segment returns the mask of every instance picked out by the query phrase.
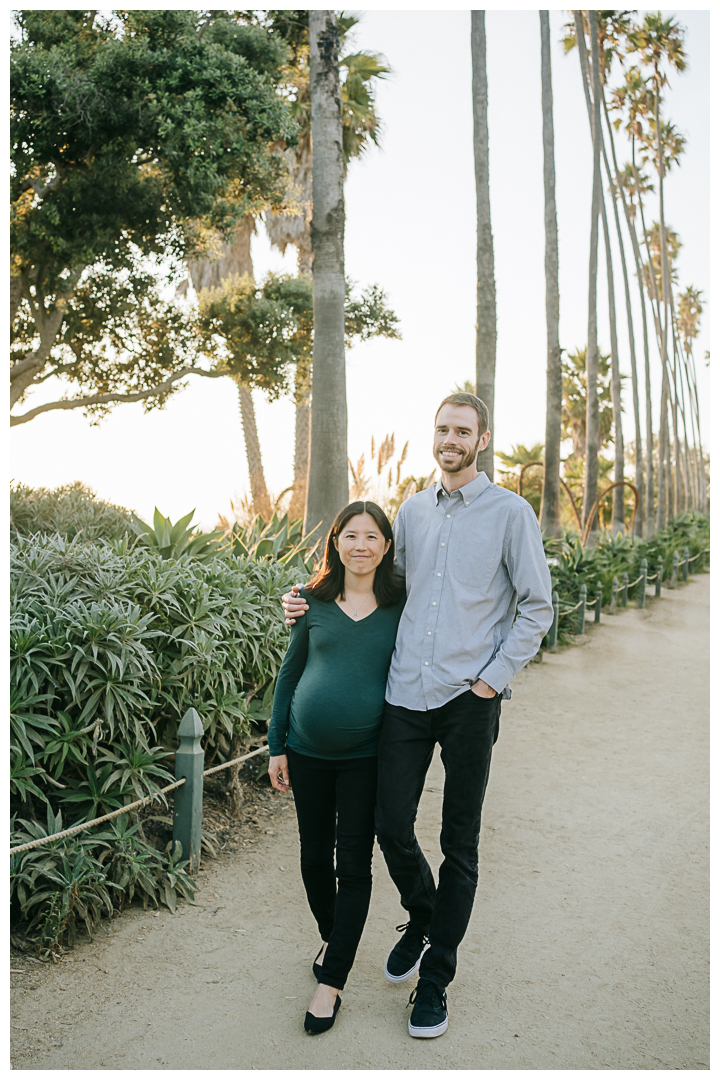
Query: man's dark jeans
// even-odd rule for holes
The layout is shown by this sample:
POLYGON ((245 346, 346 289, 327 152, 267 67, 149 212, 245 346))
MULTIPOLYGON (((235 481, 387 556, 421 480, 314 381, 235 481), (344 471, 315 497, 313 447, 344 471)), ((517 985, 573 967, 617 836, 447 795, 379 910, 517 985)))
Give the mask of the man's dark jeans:
POLYGON ((400 893, 401 904, 408 912, 412 926, 429 937, 430 945, 421 962, 420 975, 445 988, 455 976, 458 947, 465 934, 471 914, 478 877, 478 849, 482 806, 488 779, 492 750, 499 731, 501 696, 485 699, 469 690, 441 707, 423 713, 386 703, 379 744, 378 799, 376 813, 377 836, 391 876, 400 893), (425 778, 431 762, 435 743, 439 743, 445 772, 440 843, 444 858, 439 873, 437 889, 429 866, 415 836, 414 825, 425 778))

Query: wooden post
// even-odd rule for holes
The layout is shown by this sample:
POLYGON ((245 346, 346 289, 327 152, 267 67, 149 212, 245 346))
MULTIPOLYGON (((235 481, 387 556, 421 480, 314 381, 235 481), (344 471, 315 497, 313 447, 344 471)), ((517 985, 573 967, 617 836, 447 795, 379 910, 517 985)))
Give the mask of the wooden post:
POLYGON ((610 606, 612 614, 617 614, 618 583, 618 579, 615 575, 612 582, 611 595, 611 601, 610 606))
POLYGON ((190 707, 184 716, 178 730, 180 745, 175 758, 175 779, 186 778, 186 783, 175 791, 173 825, 173 840, 181 842, 183 858, 189 860, 188 872, 193 873, 198 870, 201 848, 204 754, 200 742, 203 732, 202 722, 196 710, 190 707))
POLYGON ((647 579, 647 560, 643 558, 640 564, 640 581, 638 582, 637 605, 640 609, 645 608, 645 603, 647 579))
POLYGON ((671 583, 670 587, 674 589, 677 588, 679 564, 680 558, 677 548, 673 554, 671 577, 671 583))
POLYGON ((551 626, 548 632, 548 637, 549 647, 553 647, 557 644, 559 621, 559 596, 557 591, 552 592, 553 620, 551 626))
POLYGON ((628 575, 625 571, 622 576, 622 598, 621 602, 623 608, 627 608, 628 600, 628 575))
POLYGON ((689 549, 687 546, 683 548, 683 561, 682 578, 683 582, 687 582, 688 578, 689 558, 689 549))
POLYGON ((663 559, 659 557, 657 565, 657 573, 655 591, 655 597, 660 597, 661 593, 663 574, 664 570, 663 559))
POLYGON ((578 609, 577 624, 576 634, 581 635, 584 633, 587 596, 587 586, 583 583, 580 587, 580 605, 578 609))
POLYGON ((597 593, 595 604, 595 615, 594 622, 599 625, 601 618, 602 601, 603 595, 602 584, 598 582, 597 593))

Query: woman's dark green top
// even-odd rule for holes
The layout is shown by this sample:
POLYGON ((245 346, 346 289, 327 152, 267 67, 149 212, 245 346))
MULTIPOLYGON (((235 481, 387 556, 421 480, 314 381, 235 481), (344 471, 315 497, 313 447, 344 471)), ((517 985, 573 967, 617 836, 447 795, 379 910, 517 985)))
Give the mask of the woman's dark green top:
POLYGON ((319 602, 303 589, 300 594, 308 603, 309 609, 292 627, 289 646, 283 661, 276 686, 268 740, 271 756, 282 755, 288 746, 300 754, 326 759, 344 759, 374 756, 377 752, 379 730, 383 712, 387 677, 405 597, 392 607, 379 607, 362 620, 354 621, 334 602, 319 602))

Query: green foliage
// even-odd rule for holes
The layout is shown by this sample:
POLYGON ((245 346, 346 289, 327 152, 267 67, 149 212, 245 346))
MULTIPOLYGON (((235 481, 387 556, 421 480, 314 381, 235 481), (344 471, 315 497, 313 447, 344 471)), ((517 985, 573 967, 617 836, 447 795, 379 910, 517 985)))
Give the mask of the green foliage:
MULTIPOLYGON (((269 720, 273 688, 288 638, 279 598, 297 576, 298 558, 309 546, 300 539, 299 525, 284 518, 238 530, 233 542, 245 553, 226 552, 204 561, 190 557, 165 560, 159 548, 122 545, 115 541, 84 542, 80 534, 69 541, 58 535, 17 536, 11 547, 11 805, 20 818, 13 832, 14 845, 62 830, 62 813, 73 824, 89 820, 158 791, 173 778, 164 761, 177 744, 177 726, 187 707, 194 706, 203 720, 206 763, 228 760, 230 740, 269 720), (44 802, 48 817, 47 830, 35 818, 44 802)), ((157 853, 124 816, 102 831, 92 830, 13 858, 13 894, 28 930, 46 951, 73 940, 78 925, 91 931, 101 915, 141 894, 144 903, 175 905, 178 895, 193 895, 178 852, 157 853)))
MULTIPOLYGON (((226 237, 244 215, 283 205, 287 171, 277 143, 292 144, 297 130, 278 85, 289 50, 280 36, 269 33, 250 12, 149 11, 21 11, 15 15, 19 33, 11 48, 11 291, 13 302, 12 372, 14 401, 53 374, 80 385, 81 396, 144 394, 195 363, 192 321, 180 305, 162 299, 161 290, 187 257, 202 254, 211 238, 226 237)), ((159 406, 178 385, 175 381, 146 401, 159 406)), ((100 414, 112 403, 105 400, 86 405, 100 414)))
POLYGON ((194 509, 173 525, 170 519, 163 516, 156 507, 152 527, 133 514, 131 525, 143 545, 156 549, 163 559, 177 559, 183 557, 206 559, 211 558, 218 553, 218 542, 222 534, 218 532, 208 534, 196 533, 190 523, 195 513, 194 509))
MULTIPOLYGON (((563 389, 562 414, 562 438, 572 439, 574 455, 583 458, 585 454, 586 434, 586 410, 587 400, 586 377, 586 347, 564 355, 562 361, 563 389)), ((599 451, 608 444, 611 436, 613 421, 610 379, 610 356, 599 354, 598 359, 598 370, 597 389, 599 413, 599 451)))
POLYGON ((257 515, 250 524, 244 526, 237 522, 230 526, 225 518, 220 521, 225 527, 224 539, 228 549, 235 555, 255 559, 272 560, 290 568, 295 567, 303 573, 311 573, 314 566, 314 555, 318 545, 313 539, 313 533, 303 536, 303 520, 290 521, 287 514, 282 517, 275 513, 271 521, 266 523, 261 515, 257 515))
POLYGON ((310 277, 270 274, 259 286, 248 276, 229 275, 217 288, 203 290, 199 298, 199 329, 204 351, 224 370, 251 386, 264 389, 272 400, 289 389, 293 365, 312 362, 313 310, 312 285, 310 277))
POLYGON ((132 516, 130 511, 99 499, 91 489, 80 483, 69 484, 54 489, 32 488, 18 482, 10 487, 10 536, 26 536, 36 533, 58 533, 68 541, 79 534, 84 540, 91 541, 101 539, 119 539, 130 532, 132 516))
MULTIPOLYGON (((132 901, 136 894, 142 898, 143 906, 164 904, 175 912, 178 896, 193 900, 195 889, 179 850, 174 851, 170 842, 164 853, 152 848, 139 835, 140 824, 131 825, 126 816, 120 816, 101 831, 80 833, 10 857, 11 903, 24 922, 22 928, 26 938, 34 942, 39 957, 54 958, 60 945, 74 945, 78 928, 82 926, 92 938, 102 915, 110 916, 132 901)), ((48 807, 46 829, 38 821, 12 818, 10 843, 14 846, 55 834, 63 830, 62 814, 48 807)))
MULTIPOLYGON (((522 443, 512 447, 510 455, 496 450, 495 454, 505 467, 499 470, 498 485, 517 492, 519 483, 519 470, 523 465, 536 461, 543 461, 543 444, 539 443, 528 449, 522 443)), ((523 475, 522 490, 522 495, 532 506, 539 519, 542 498, 543 476, 543 469, 527 469, 523 475)))
MULTIPOLYGON (((586 584, 590 599, 597 595, 598 586, 602 587, 604 604, 610 601, 613 577, 627 573, 631 582, 639 577, 641 559, 646 558, 650 576, 656 571, 659 557, 663 559, 663 579, 667 579, 671 576, 673 554, 687 546, 691 557, 703 551, 709 546, 710 526, 709 517, 696 513, 687 513, 676 519, 667 528, 646 540, 600 532, 597 546, 583 549, 577 534, 567 531, 560 540, 546 538, 544 542, 554 589, 558 591, 562 603, 575 604, 579 598, 580 584, 586 584)), ((707 555, 701 555, 692 565, 694 573, 701 572, 706 563, 707 555)))
MULTIPOLYGON (((371 142, 377 145, 380 133, 380 125, 375 106, 376 85, 374 80, 384 77, 392 71, 383 54, 362 50, 351 53, 346 51, 354 28, 360 21, 359 17, 344 11, 337 11, 336 19, 340 48, 339 64, 341 83, 340 94, 343 131, 342 146, 345 164, 362 154, 371 142)), ((307 11, 271 10, 266 13, 265 24, 285 40, 291 49, 291 59, 285 70, 285 83, 292 116, 299 126, 299 145, 310 143, 309 45, 309 20, 307 11)))
MULTIPOLYGON (((202 349, 216 364, 216 369, 239 379, 247 385, 264 390, 271 400, 288 391, 295 366, 309 371, 312 361, 313 339, 313 298, 311 277, 269 274, 262 283, 256 284, 250 276, 230 275, 216 288, 203 290, 199 298, 198 330, 202 349)), ((347 280, 345 302, 345 344, 348 349, 355 343, 379 336, 400 338, 399 321, 387 304, 385 293, 376 284, 357 294, 355 282, 347 280)))

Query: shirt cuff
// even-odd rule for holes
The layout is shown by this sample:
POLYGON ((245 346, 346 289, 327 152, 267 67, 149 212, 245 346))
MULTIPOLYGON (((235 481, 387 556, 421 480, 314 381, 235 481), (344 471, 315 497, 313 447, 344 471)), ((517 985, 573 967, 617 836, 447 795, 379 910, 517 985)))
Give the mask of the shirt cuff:
POLYGON ((477 676, 484 681, 500 695, 513 677, 513 672, 507 670, 506 666, 501 660, 495 659, 477 676))

